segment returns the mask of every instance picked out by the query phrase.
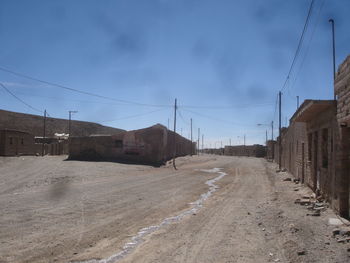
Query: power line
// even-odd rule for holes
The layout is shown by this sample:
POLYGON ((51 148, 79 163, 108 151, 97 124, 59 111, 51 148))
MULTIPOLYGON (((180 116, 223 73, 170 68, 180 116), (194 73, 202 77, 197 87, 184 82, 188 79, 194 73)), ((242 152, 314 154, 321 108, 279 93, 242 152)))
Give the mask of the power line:
POLYGON ((139 106, 158 107, 173 107, 170 105, 161 105, 149 104, 134 102, 131 101, 118 99, 101 95, 76 89, 72 88, 62 85, 47 81, 36 78, 20 73, 7 69, 3 67, 0 67, 0 70, 17 76, 35 81, 48 85, 63 89, 82 94, 90 96, 98 97, 98 98, 116 101, 128 104, 139 105, 139 106))
POLYGON ((226 123, 231 125, 242 126, 242 125, 247 126, 254 126, 250 124, 243 124, 233 123, 229 121, 224 120, 213 117, 200 113, 190 110, 184 109, 183 110, 202 117, 213 120, 226 123))
POLYGON ((313 37, 318 26, 320 19, 320 15, 324 5, 325 1, 326 0, 323 0, 318 11, 317 17, 316 19, 316 23, 311 35, 311 36, 307 44, 306 51, 305 51, 303 59, 300 65, 299 69, 295 75, 295 77, 291 87, 291 89, 293 88, 297 81, 297 79, 300 73, 305 61, 309 51, 310 45, 313 39, 313 37))
POLYGON ((311 2, 307 16, 303 29, 295 54, 290 68, 286 79, 281 90, 282 91, 286 86, 289 80, 290 76, 298 56, 299 56, 300 51, 302 43, 304 39, 304 36, 308 26, 310 17, 312 12, 314 1, 314 0, 311 1, 311 2))
POLYGON ((181 108, 189 109, 193 108, 193 109, 197 108, 198 109, 223 109, 240 108, 257 107, 270 106, 274 103, 272 102, 268 102, 266 103, 261 103, 259 104, 255 103, 240 105, 222 106, 202 106, 186 105, 182 105, 181 108))
POLYGON ((128 116, 119 118, 113 120, 99 121, 100 123, 111 122, 117 121, 120 120, 135 118, 139 117, 153 113, 165 110, 163 109, 156 109, 158 110, 154 110, 149 112, 133 115, 128 116))
POLYGON ((0 82, 0 86, 7 92, 12 96, 23 104, 35 111, 42 113, 43 113, 43 111, 36 108, 27 103, 18 97, 7 88, 4 84, 0 82))

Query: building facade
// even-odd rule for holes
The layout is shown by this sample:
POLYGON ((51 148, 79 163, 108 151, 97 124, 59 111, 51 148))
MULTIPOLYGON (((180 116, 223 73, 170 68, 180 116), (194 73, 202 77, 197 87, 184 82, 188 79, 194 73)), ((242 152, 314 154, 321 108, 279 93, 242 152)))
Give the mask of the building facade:
POLYGON ((35 155, 39 150, 37 146, 34 141, 34 136, 26 132, 14 130, 0 130, 0 156, 8 156, 31 155, 35 155))
POLYGON ((306 184, 319 195, 323 196, 339 214, 348 218, 350 217, 350 105, 350 55, 339 68, 336 76, 334 89, 336 96, 336 100, 306 100, 298 109, 290 120, 290 124, 288 128, 284 128, 274 147, 275 154, 275 161, 279 163, 279 157, 281 154, 281 166, 287 170, 302 182, 306 184), (282 146, 280 150, 279 145, 280 140, 282 146))
POLYGON ((119 133, 115 135, 105 136, 107 135, 99 136, 97 135, 85 137, 71 137, 69 140, 69 159, 74 160, 103 160, 118 161, 149 164, 160 165, 171 159, 175 155, 176 157, 188 155, 195 151, 195 144, 181 136, 169 130, 160 124, 143 129, 119 133))

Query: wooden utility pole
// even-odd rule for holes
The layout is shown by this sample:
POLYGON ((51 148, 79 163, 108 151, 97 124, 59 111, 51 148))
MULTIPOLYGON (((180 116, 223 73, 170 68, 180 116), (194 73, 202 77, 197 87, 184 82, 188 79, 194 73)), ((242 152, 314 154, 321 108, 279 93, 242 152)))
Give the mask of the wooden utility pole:
POLYGON ((47 114, 46 110, 46 108, 44 112, 43 127, 43 134, 42 149, 42 156, 44 156, 44 148, 46 133, 46 112, 47 114))
MULTIPOLYGON (((335 54, 335 34, 334 21, 333 19, 329 19, 330 24, 331 22, 332 28, 332 47, 333 63, 333 73, 334 83, 335 81, 336 75, 336 71, 335 54)), ((334 91, 334 100, 336 100, 336 96, 334 91)))
POLYGON ((279 93, 279 170, 281 170, 282 153, 282 147, 281 140, 282 142, 281 133, 281 96, 282 94, 280 90, 279 93))
POLYGON ((297 100, 297 110, 299 107, 299 96, 296 96, 297 100))
POLYGON ((192 128, 192 117, 190 120, 191 131, 190 135, 191 141, 191 157, 193 154, 193 143, 192 128))
POLYGON ((173 165, 174 169, 178 169, 176 167, 175 161, 176 155, 176 120, 177 104, 177 99, 175 99, 174 112, 174 126, 173 143, 174 150, 173 155, 173 165))
POLYGON ((198 142, 197 151, 197 155, 199 155, 200 143, 200 128, 198 128, 198 142))
POLYGON ((273 134, 274 130, 274 123, 272 120, 271 125, 272 130, 271 133, 271 140, 275 139, 274 138, 273 134))
POLYGON ((266 145, 267 147, 268 135, 268 131, 266 129, 266 145))
POLYGON ((204 135, 202 133, 202 152, 203 154, 204 146, 204 135))
POLYGON ((174 149, 173 156, 173 165, 174 169, 178 169, 176 167, 175 161, 176 155, 176 119, 177 103, 177 99, 175 99, 174 112, 174 130, 173 145, 174 149))
POLYGON ((68 129, 69 131, 68 132, 70 138, 71 136, 71 117, 72 113, 76 113, 79 111, 69 111, 69 122, 68 127, 69 125, 68 129))

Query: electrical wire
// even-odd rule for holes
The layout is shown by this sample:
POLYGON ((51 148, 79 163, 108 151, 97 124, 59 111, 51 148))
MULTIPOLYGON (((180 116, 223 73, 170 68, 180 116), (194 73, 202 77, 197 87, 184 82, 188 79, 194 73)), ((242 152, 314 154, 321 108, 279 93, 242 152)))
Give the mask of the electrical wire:
POLYGON ((285 88, 288 82, 292 71, 298 56, 299 56, 302 43, 304 39, 305 33, 307 30, 307 29, 311 15, 314 3, 314 0, 312 0, 310 5, 305 23, 303 29, 295 54, 291 65, 286 79, 282 87, 281 92, 285 88))
POLYGON ((253 126, 255 125, 247 124, 243 124, 235 123, 228 121, 220 119, 213 117, 200 113, 190 110, 186 109, 183 109, 184 111, 189 112, 193 114, 195 114, 202 117, 216 121, 223 122, 231 125, 238 126, 243 126, 241 125, 248 126, 253 126))
POLYGON ((82 94, 90 96, 97 97, 103 99, 121 102, 127 104, 131 104, 140 106, 155 107, 172 107, 172 105, 163 105, 149 104, 141 103, 125 100, 118 99, 101 95, 76 89, 72 88, 62 85, 47 81, 36 78, 20 73, 7 69, 3 67, 0 67, 0 70, 17 76, 35 81, 51 86, 52 86, 63 89, 82 94))
POLYGON ((323 8, 325 1, 326 0, 323 0, 318 11, 317 17, 316 19, 316 23, 311 35, 311 36, 308 42, 304 56, 299 68, 296 74, 295 73, 295 77, 291 87, 292 90, 295 84, 296 84, 297 80, 302 68, 307 57, 311 42, 312 42, 313 38, 314 35, 319 23, 320 19, 321 12, 323 8))
POLYGON ((265 103, 261 103, 257 104, 257 103, 248 104, 240 105, 222 106, 199 106, 187 105, 183 105, 180 107, 187 109, 192 109, 190 108, 196 109, 194 108, 201 109, 223 109, 240 108, 258 107, 270 106, 274 104, 273 102, 267 102, 265 103))
POLYGON ((23 104, 27 106, 29 108, 33 110, 38 112, 43 113, 43 111, 36 108, 32 106, 26 102, 21 99, 9 90, 4 84, 0 82, 0 86, 8 93, 23 104))
POLYGON ((113 122, 115 121, 128 119, 140 117, 146 115, 157 112, 165 110, 166 109, 158 109, 156 110, 155 110, 144 113, 133 115, 123 117, 112 120, 100 121, 99 121, 100 123, 113 122))

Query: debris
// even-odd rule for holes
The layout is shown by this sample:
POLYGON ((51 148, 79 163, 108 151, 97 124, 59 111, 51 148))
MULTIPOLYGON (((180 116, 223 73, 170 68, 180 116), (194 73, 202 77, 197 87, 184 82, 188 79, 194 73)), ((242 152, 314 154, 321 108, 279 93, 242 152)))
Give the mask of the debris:
POLYGON ((297 204, 304 205, 304 206, 308 205, 312 204, 311 203, 310 199, 296 199, 294 203, 297 204))
POLYGON ((297 188, 295 188, 294 191, 299 191, 299 189, 297 188))
POLYGON ((299 184, 300 180, 301 179, 293 179, 293 181, 295 184, 299 184))
POLYGON ((328 220, 328 224, 330 225, 339 226, 343 225, 343 223, 340 219, 336 218, 329 218, 328 220))
POLYGON ((336 241, 339 243, 341 243, 350 242, 350 237, 344 237, 346 238, 341 238, 336 241))
POLYGON ((274 254, 270 252, 269 255, 271 257, 273 257, 274 254))
POLYGON ((315 213, 305 214, 308 216, 320 216, 320 210, 316 210, 316 211, 313 212, 315 213))
POLYGON ((305 250, 301 250, 296 253, 299 255, 306 255, 306 251, 305 250))
POLYGON ((293 180, 289 177, 288 177, 284 179, 282 180, 284 181, 291 181, 293 180))

